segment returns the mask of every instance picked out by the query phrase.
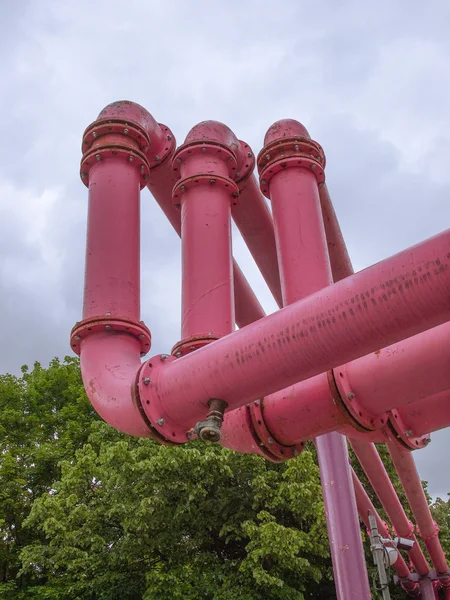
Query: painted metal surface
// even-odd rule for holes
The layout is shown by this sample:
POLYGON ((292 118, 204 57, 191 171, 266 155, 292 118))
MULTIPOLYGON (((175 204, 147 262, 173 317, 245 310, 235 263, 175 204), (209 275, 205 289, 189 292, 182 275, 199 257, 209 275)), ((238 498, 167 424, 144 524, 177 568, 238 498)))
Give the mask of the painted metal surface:
POLYGON ((450 231, 444 232, 355 275, 325 182, 323 149, 296 120, 277 121, 267 132, 264 148, 258 156, 261 192, 253 175, 254 152, 222 123, 207 121, 195 126, 177 152, 174 134, 136 103, 124 101, 109 104, 83 134, 81 179, 89 189, 88 223, 83 318, 71 331, 71 348, 80 355, 82 375, 87 393, 98 414, 114 427, 131 435, 154 438, 165 445, 184 443, 204 431, 203 439, 218 440, 225 406, 222 444, 242 452, 255 452, 276 463, 298 455, 307 439, 316 438, 337 587, 340 598, 369 598, 361 542, 357 525, 355 491, 361 513, 368 508, 368 499, 352 477, 344 438, 338 431, 352 437, 352 445, 398 534, 414 539, 414 528, 405 514, 372 441, 389 441, 389 448, 437 575, 431 573, 425 556, 417 543, 409 556, 420 576, 410 573, 403 561, 396 566, 402 587, 414 596, 419 581, 423 597, 432 597, 439 586, 450 596, 450 575, 409 449, 427 445, 430 432, 450 425, 450 380, 447 368, 450 310, 450 231), (139 190, 147 185, 183 242, 183 338, 173 349, 174 357, 163 353, 142 364, 141 359, 151 347, 150 330, 140 321, 139 190), (268 317, 231 254, 230 213, 234 219, 278 304, 286 307, 268 317), (261 193, 272 200, 273 218, 261 193), (242 329, 233 333, 234 320, 242 329))
MULTIPOLYGON (((450 261, 450 232, 445 232, 313 294, 164 367, 158 378, 158 385, 154 390, 153 400, 177 416, 180 423, 185 423, 188 429, 201 415, 209 398, 216 397, 227 400, 230 410, 301 381, 383 347, 447 321, 450 317, 450 269, 432 268, 431 264, 447 265, 450 261), (417 283, 409 278, 419 269, 427 271, 417 283)), ((150 386, 142 393, 150 393, 150 386)))
POLYGON ((440 576, 441 583, 446 589, 450 589, 450 573, 445 554, 443 550, 438 536, 439 530, 432 517, 424 491, 410 450, 406 449, 396 442, 388 441, 388 449, 402 485, 418 527, 418 532, 424 543, 432 560, 433 565, 440 576))
MULTIPOLYGON (((259 166, 262 187, 268 186, 268 194, 271 200, 283 300, 283 305, 288 305, 330 285, 332 277, 323 221, 321 211, 317 179, 312 169, 315 163, 304 166, 304 153, 318 152, 315 143, 305 136, 306 129, 298 122, 296 129, 294 121, 280 121, 270 128, 265 138, 266 145, 260 153, 259 166), (286 160, 286 150, 292 145, 291 160, 286 160), (280 155, 273 158, 275 146, 280 155), (301 167, 296 159, 301 160, 301 167)), ((351 479, 347 445, 344 437, 337 433, 330 433, 316 438, 315 443, 317 451, 337 597, 342 600, 353 598, 371 598, 356 507, 355 494, 351 479)))

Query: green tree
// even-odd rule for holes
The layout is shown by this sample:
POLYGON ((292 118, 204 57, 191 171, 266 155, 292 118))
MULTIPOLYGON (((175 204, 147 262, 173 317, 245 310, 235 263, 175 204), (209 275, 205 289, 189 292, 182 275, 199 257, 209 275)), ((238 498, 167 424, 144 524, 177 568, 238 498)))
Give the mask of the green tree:
POLYGON ((63 459, 71 459, 76 449, 81 448, 86 441, 90 425, 95 419, 93 411, 86 398, 80 376, 78 361, 67 357, 62 364, 56 359, 44 370, 37 362, 31 372, 23 366, 21 378, 10 375, 0 376, 0 599, 20 598, 28 587, 29 580, 27 576, 17 577, 21 565, 19 557, 20 552, 35 536, 35 532, 23 527, 24 520, 28 515, 35 500, 50 491, 60 476, 59 462, 63 459))
POLYGON ((332 598, 334 594, 318 470, 310 450, 284 465, 274 465, 257 456, 238 455, 218 446, 195 443, 179 448, 163 447, 149 440, 134 440, 113 431, 105 424, 98 424, 84 447, 76 453, 75 461, 63 463, 61 480, 55 487, 55 493, 45 495, 35 502, 28 522, 29 526, 42 532, 47 538, 28 546, 23 553, 24 571, 44 580, 55 598, 111 600, 117 598, 155 600, 170 598, 191 600, 273 599, 332 598))

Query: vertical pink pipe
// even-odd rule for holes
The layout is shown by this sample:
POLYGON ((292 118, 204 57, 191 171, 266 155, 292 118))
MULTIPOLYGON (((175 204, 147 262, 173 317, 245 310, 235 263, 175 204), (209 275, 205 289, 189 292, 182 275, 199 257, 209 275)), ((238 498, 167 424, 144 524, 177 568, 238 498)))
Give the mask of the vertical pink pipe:
MULTIPOLYGON (((387 445, 390 454, 417 523, 420 534, 427 548, 436 571, 441 574, 448 573, 448 566, 446 558, 439 540, 438 534, 439 530, 437 525, 433 520, 428 504, 415 464, 411 451, 400 446, 397 442, 389 441, 387 445)), ((446 583, 450 588, 450 573, 446 583)))
POLYGON ((181 179, 173 190, 174 203, 181 203, 182 277, 182 342, 191 338, 216 339, 232 332, 234 324, 233 280, 231 242, 231 203, 237 201, 238 189, 232 178, 237 164, 236 151, 240 144, 229 128, 219 122, 205 121, 195 126, 188 134, 184 145, 177 150, 173 164, 179 168, 181 179))
POLYGON ((234 322, 233 286, 231 254, 231 232, 230 213, 231 197, 223 190, 208 184, 197 189, 191 189, 183 194, 181 203, 182 268, 182 339, 205 333, 212 333, 219 337, 231 332, 234 322))
MULTIPOLYGON (((265 137, 265 146, 260 155, 259 163, 261 180, 268 183, 274 221, 276 242, 284 307, 331 284, 332 278, 320 205, 317 180, 312 168, 321 166, 314 163, 306 168, 285 163, 285 136, 294 136, 293 144, 294 152, 301 147, 294 142, 296 137, 309 139, 309 134, 300 123, 291 120, 277 122, 270 128, 265 137), (280 139, 282 146, 276 145, 280 139), (262 163, 261 155, 267 163, 262 163)), ((316 438, 317 449, 337 595, 341 600, 371 598, 360 532, 354 490, 352 483, 345 437, 333 432, 316 438)), ((316 152, 315 144, 311 143, 311 153, 316 152)))
POLYGON ((356 500, 351 478, 346 438, 337 432, 333 432, 316 438, 316 442, 325 506, 330 544, 337 594, 338 598, 344 600, 352 598, 371 598, 363 547, 358 522, 356 500))
POLYGON ((150 333, 140 320, 140 191, 148 177, 149 165, 146 153, 149 148, 149 133, 156 124, 153 118, 142 106, 126 101, 109 104, 85 131, 82 146, 81 178, 89 188, 89 198, 83 320, 72 329, 71 346, 79 354, 83 382, 90 401, 102 418, 116 428, 131 435, 148 437, 152 435, 147 423, 134 400, 136 377, 142 357, 150 348, 150 333))
MULTIPOLYGON (((176 232, 181 238, 181 211, 174 208, 172 200, 172 190, 176 182, 179 178, 179 172, 175 175, 172 169, 171 161, 168 160, 151 170, 148 188, 176 232)), ((243 327, 251 323, 264 317, 265 313, 255 294, 249 284, 236 261, 233 259, 234 287, 234 291, 236 322, 239 327, 243 327)))
POLYGON ((83 313, 83 319, 107 314, 138 320, 140 309, 140 281, 139 258, 140 241, 139 220, 140 174, 136 167, 120 158, 111 158, 100 161, 91 168, 89 175, 89 199, 86 262, 83 313))
POLYGON ((429 578, 425 577, 420 580, 421 600, 436 600, 437 597, 434 590, 433 583, 429 578))
POLYGON ((418 573, 422 576, 428 575, 430 569, 426 559, 414 534, 414 527, 407 517, 381 459, 374 445, 354 439, 351 439, 351 445, 360 463, 392 524, 395 529, 396 534, 402 537, 410 539, 415 542, 413 548, 409 554, 412 561, 418 573))

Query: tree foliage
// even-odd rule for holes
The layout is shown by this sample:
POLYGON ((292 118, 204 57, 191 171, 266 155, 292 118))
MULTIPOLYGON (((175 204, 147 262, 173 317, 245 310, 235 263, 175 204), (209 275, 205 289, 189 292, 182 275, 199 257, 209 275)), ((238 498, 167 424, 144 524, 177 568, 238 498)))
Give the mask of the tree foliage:
MULTIPOLYGON (((272 600, 331 599, 335 596, 318 469, 312 444, 297 458, 277 466, 257 456, 239 455, 218 446, 196 443, 169 449, 149 440, 132 438, 118 433, 97 418, 84 394, 77 359, 68 358, 63 362, 53 361, 47 370, 36 364, 30 373, 24 368, 22 377, 0 376, 0 598, 7 600, 167 600, 234 600, 272 600)), ((449 504, 438 500, 434 508, 436 520, 449 532, 449 504)))

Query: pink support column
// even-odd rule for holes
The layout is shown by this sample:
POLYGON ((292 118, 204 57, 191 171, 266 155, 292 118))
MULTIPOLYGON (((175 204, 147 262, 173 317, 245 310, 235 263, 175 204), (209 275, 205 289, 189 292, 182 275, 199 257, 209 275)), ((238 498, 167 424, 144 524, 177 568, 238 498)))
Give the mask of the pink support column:
MULTIPOLYGON (((258 158, 258 165, 263 188, 271 199, 283 299, 285 306, 332 284, 332 278, 319 199, 318 183, 322 178, 325 159, 321 147, 310 139, 308 132, 299 122, 286 120, 275 123, 266 134, 265 145, 258 158)), ((355 497, 349 467, 347 446, 344 437, 337 433, 331 433, 315 439, 317 449, 337 595, 341 600, 353 598, 371 598, 357 514, 355 497)))
POLYGON ((433 583, 429 578, 425 577, 420 580, 421 600, 436 600, 437 597, 434 590, 433 583))
POLYGON ((419 533, 423 540, 431 558, 433 564, 438 574, 441 575, 441 583, 445 588, 450 589, 450 573, 445 554, 443 550, 438 536, 439 530, 437 524, 433 520, 423 488, 415 464, 411 451, 403 447, 396 441, 390 440, 387 445, 390 454, 414 516, 418 526, 419 533))
POLYGON ((363 546, 358 524, 356 501, 351 479, 346 438, 341 434, 334 432, 316 438, 316 442, 325 506, 336 590, 338 598, 343 600, 348 599, 371 598, 363 546))

